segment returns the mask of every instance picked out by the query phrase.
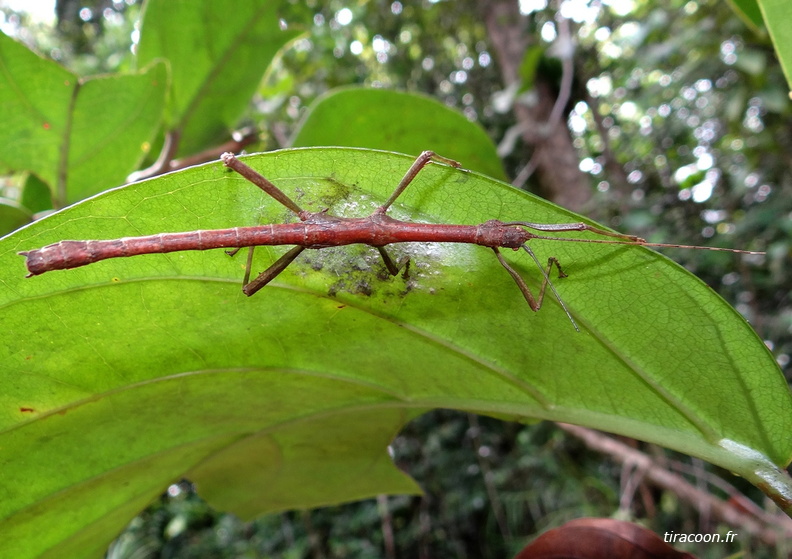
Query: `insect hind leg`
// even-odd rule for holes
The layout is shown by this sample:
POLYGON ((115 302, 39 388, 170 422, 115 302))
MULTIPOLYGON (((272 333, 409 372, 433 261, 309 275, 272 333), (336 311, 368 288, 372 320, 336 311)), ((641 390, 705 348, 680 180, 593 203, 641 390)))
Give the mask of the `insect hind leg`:
POLYGON ((408 274, 410 261, 409 256, 403 256, 397 263, 393 260, 384 247, 376 247, 381 257, 386 268, 391 276, 397 276, 402 269, 404 269, 404 274, 405 280, 408 274))
POLYGON ((252 256, 252 250, 249 256, 248 264, 243 287, 244 295, 251 296, 274 279, 290 264, 294 261, 305 248, 301 246, 296 246, 283 255, 268 268, 253 280, 249 282, 248 281, 252 256))
POLYGON ((535 297, 524 280, 515 269, 510 266, 496 247, 492 247, 499 262, 514 280, 532 311, 538 311, 542 306, 545 292, 548 285, 575 329, 579 332, 580 330, 577 324, 561 298, 551 280, 549 275, 555 265, 559 273, 559 278, 567 277, 567 273, 564 273, 558 260, 554 256, 548 259, 547 270, 543 267, 534 253, 527 245, 523 244, 522 247, 531 257, 537 265, 542 273, 543 277, 538 296, 535 297))

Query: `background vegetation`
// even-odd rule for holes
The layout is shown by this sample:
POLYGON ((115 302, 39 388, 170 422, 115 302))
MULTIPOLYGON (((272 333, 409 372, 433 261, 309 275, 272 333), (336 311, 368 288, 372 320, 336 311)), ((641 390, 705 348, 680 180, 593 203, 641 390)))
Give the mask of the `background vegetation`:
MULTIPOLYGON (((330 1, 284 6, 281 16, 288 27, 303 33, 279 56, 240 123, 256 131, 248 151, 262 151, 290 145, 309 104, 334 87, 353 84, 424 92, 480 123, 499 147, 505 174, 524 187, 620 230, 661 242, 726 246, 767 250, 766 260, 754 263, 700 251, 674 251, 671 256, 701 277, 746 316, 772 350, 785 375, 790 374, 792 312, 789 299, 790 149, 788 88, 766 33, 738 16, 727 4, 712 1, 600 3, 521 3, 522 16, 513 12, 517 4, 496 2, 426 2, 407 0, 389 3, 330 1), (542 128, 560 95, 568 128, 542 128), (574 57, 562 58, 574 43, 574 57)), ((686 487, 662 491, 629 468, 588 449, 582 441, 548 423, 529 427, 439 410, 413 421, 391 445, 394 458, 427 491, 424 497, 386 497, 344 506, 270 516, 248 523, 207 508, 186 481, 172 486, 165 497, 133 522, 107 553, 112 557, 507 557, 538 532, 574 517, 619 515, 644 522, 657 533, 727 531, 722 518, 683 502, 686 487)), ((6 8, 4 29, 80 75, 131 70, 141 6, 133 2, 65 2, 58 2, 57 32, 6 8)), ((771 524, 742 494, 765 506, 757 490, 726 475, 734 490, 713 479, 722 474, 696 460, 668 453, 657 459, 751 512, 752 518, 771 524)), ((741 551, 744 557, 784 557, 789 550, 748 534, 731 546, 690 546, 700 557, 720 557, 741 551)), ((659 456, 658 448, 627 442, 650 455, 659 456)))

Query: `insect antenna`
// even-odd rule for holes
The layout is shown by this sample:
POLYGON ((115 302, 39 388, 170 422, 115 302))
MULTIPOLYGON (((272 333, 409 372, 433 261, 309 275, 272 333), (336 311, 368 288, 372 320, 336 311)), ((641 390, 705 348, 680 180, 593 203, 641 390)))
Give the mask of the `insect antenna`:
POLYGON ((639 238, 636 240, 619 240, 597 239, 575 238, 534 235, 531 239, 572 242, 606 244, 616 245, 639 246, 658 248, 670 248, 691 249, 715 251, 753 255, 766 255, 765 251, 754 251, 738 249, 718 247, 713 247, 694 245, 689 245, 649 242, 639 238))

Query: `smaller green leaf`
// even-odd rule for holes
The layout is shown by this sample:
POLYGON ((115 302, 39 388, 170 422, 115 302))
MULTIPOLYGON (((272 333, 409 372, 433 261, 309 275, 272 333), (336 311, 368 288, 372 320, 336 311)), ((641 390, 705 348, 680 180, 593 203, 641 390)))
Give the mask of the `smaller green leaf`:
POLYGON ((761 32, 764 24, 760 7, 757 0, 729 0, 732 7, 745 23, 752 28, 754 32, 761 32))
POLYGON ((30 222, 32 218, 31 212, 13 200, 4 198, 0 198, 0 236, 7 234, 30 222))
POLYGON ((310 109, 291 142, 293 147, 336 146, 361 147, 416 154, 428 149, 461 162, 464 167, 501 180, 507 180, 494 144, 480 125, 470 121, 461 113, 427 96, 389 90, 354 87, 336 89, 317 99, 310 109))
POLYGON ((240 2, 233 0, 149 0, 146 4, 141 27, 141 38, 138 50, 138 65, 144 65, 158 59, 167 60, 171 70, 169 130, 177 132, 180 139, 177 156, 190 155, 225 140, 249 104, 264 74, 279 51, 302 33, 294 30, 280 28, 277 11, 278 2, 240 2))
POLYGON ((23 45, 0 33, 0 104, 3 108, 3 125, 0 129, 0 144, 4 145, 0 153, 0 164, 5 172, 29 170, 35 172, 53 189, 56 183, 60 159, 60 148, 67 131, 69 120, 69 108, 78 78, 54 62, 40 57, 23 45))
POLYGON ((163 109, 167 76, 164 64, 156 64, 136 74, 104 77, 83 80, 51 61, 42 58, 7 36, 0 34, 0 104, 4 109, 4 124, 0 129, 0 143, 5 147, 0 154, 0 165, 7 171, 29 171, 34 173, 53 190, 56 206, 72 202, 125 182, 126 176, 136 168, 147 152, 151 140, 159 127, 163 109))
POLYGON ((151 142, 161 123, 167 79, 167 71, 164 64, 157 63, 136 74, 102 77, 86 80, 78 93, 73 109, 68 165, 68 201, 79 200, 125 182, 127 175, 137 168, 150 149, 151 142))
POLYGON ((20 203, 32 213, 41 212, 53 208, 52 197, 52 193, 46 183, 33 173, 29 173, 25 178, 20 199, 20 203))
POLYGON ((757 0, 758 4, 771 37, 779 60, 788 83, 792 88, 792 27, 790 23, 792 19, 792 3, 785 0, 757 0))

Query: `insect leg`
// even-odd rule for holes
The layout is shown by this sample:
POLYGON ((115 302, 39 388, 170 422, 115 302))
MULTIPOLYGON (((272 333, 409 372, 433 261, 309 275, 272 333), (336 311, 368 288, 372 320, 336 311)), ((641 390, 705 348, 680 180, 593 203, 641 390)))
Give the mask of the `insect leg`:
POLYGON ((549 275, 554 264, 558 270, 558 277, 561 278, 569 277, 563 271, 558 260, 554 257, 549 257, 548 260, 547 268, 544 275, 546 279, 543 280, 538 298, 539 303, 540 307, 544 297, 545 291, 547 285, 551 285, 552 289, 552 284, 549 280, 549 275))
POLYGON ((221 159, 226 167, 229 167, 260 188, 277 201, 292 211, 299 216, 304 212, 292 199, 271 182, 259 173, 240 161, 232 153, 229 152, 222 154, 221 159))
POLYGON ((431 151, 423 151, 416 159, 400 182, 396 189, 386 202, 377 209, 377 213, 385 213, 391 205, 406 188, 423 168, 432 160, 441 162, 456 168, 461 167, 460 163, 455 161, 438 155, 431 151))
POLYGON ((243 291, 247 296, 251 296, 266 285, 281 273, 306 247, 296 246, 282 256, 268 268, 254 279, 248 283, 247 281, 249 277, 252 254, 252 250, 249 255, 248 268, 246 272, 245 281, 243 287, 243 291))
POLYGON ((249 246, 248 249, 248 253, 246 262, 245 273, 243 280, 243 286, 247 286, 249 284, 249 280, 252 267, 254 251, 256 246, 249 246))
POLYGON ((506 261, 500 252, 496 247, 492 247, 499 262, 512 277, 532 310, 537 312, 542 306, 546 287, 549 285, 555 296, 566 314, 576 330, 580 331, 578 326, 565 304, 556 290, 549 276, 554 264, 558 268, 560 278, 567 277, 556 258, 552 257, 548 259, 547 270, 542 266, 533 252, 527 245, 521 245, 536 263, 543 275, 543 278, 538 297, 535 298, 524 280, 506 261))
POLYGON ((384 247, 376 247, 381 256, 384 263, 388 271, 392 276, 396 276, 404 266, 406 275, 407 269, 409 265, 409 256, 405 256, 397 262, 394 262, 393 260, 387 252, 384 247))
MULTIPOLYGON (((248 284, 251 270, 252 268, 253 254, 256 246, 248 246, 248 254, 246 262, 245 275, 243 281, 243 286, 248 284)), ((224 251, 228 256, 233 257, 242 249, 242 247, 239 247, 224 251)))
POLYGON ((509 265, 500 252, 497 247, 492 247, 492 249, 501 265, 502 265, 511 276, 516 283, 532 311, 537 311, 541 308, 542 302, 541 297, 538 302, 534 297, 530 289, 522 277, 509 265))

